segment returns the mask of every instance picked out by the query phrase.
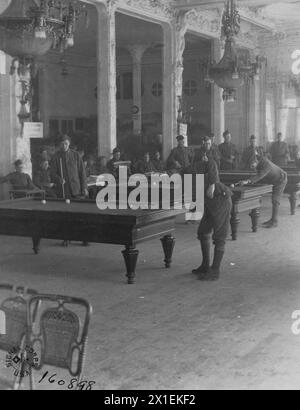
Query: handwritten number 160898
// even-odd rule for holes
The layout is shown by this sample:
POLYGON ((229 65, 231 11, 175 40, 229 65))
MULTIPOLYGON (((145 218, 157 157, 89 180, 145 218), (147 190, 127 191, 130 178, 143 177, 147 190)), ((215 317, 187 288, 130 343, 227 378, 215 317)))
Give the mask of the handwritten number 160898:
POLYGON ((76 378, 71 379, 68 385, 66 381, 62 379, 58 380, 59 379, 56 379, 57 374, 53 374, 49 376, 49 372, 47 371, 46 371, 41 378, 38 383, 47 382, 51 384, 56 384, 59 386, 65 386, 70 390, 76 389, 81 390, 92 390, 94 385, 97 383, 93 381, 80 381, 76 378))

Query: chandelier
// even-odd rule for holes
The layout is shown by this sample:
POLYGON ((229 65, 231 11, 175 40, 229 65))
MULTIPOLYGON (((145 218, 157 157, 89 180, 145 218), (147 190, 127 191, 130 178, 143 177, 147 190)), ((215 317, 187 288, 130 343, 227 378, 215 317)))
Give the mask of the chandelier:
POLYGON ((240 16, 236 6, 236 0, 228 0, 222 18, 222 33, 225 38, 225 48, 223 58, 218 62, 208 63, 207 68, 207 73, 205 81, 216 84, 221 88, 223 88, 223 101, 232 102, 236 100, 237 90, 240 87, 247 81, 260 78, 258 77, 262 61, 260 57, 256 57, 256 62, 251 62, 248 57, 241 57, 236 48, 235 37, 239 34, 240 28, 240 16))
POLYGON ((74 37, 76 20, 84 10, 84 6, 78 0, 11 0, 10 4, 6 10, 0 16, 0 49, 13 57, 30 60, 45 54, 52 48, 58 48, 61 52, 74 45, 74 37))

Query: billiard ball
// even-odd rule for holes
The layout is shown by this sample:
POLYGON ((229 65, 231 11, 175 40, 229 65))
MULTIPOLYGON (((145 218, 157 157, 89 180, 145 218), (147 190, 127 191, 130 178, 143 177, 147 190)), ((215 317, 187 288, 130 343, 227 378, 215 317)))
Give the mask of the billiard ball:
POLYGON ((68 198, 66 201, 66 204, 70 204, 71 202, 68 198))
POLYGON ((42 200, 42 204, 45 205, 46 204, 46 200, 42 200))

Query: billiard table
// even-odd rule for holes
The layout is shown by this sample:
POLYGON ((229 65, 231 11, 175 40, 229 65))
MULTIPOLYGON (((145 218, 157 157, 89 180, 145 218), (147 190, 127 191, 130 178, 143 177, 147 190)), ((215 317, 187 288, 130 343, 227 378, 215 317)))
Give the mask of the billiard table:
MULTIPOLYGON (((300 170, 293 168, 284 168, 288 175, 288 180, 286 188, 285 193, 289 195, 290 207, 291 215, 295 215, 296 205, 298 196, 300 192, 300 170)), ((246 180, 256 175, 255 172, 250 171, 246 170, 247 171, 241 170, 234 170, 230 171, 220 171, 220 177, 221 181, 225 184, 234 184, 241 180, 246 180)))
POLYGON ((184 210, 119 210, 110 210, 100 211, 97 207, 95 201, 73 201, 69 204, 62 200, 49 200, 45 203, 31 198, 26 198, 17 200, 0 202, 0 235, 6 235, 26 237, 32 238, 35 255, 39 253, 41 239, 61 239, 65 241, 76 241, 124 245, 123 255, 126 266, 128 283, 132 285, 135 281, 135 273, 139 252, 136 247, 141 242, 160 237, 165 257, 164 261, 166 269, 171 266, 172 256, 175 243, 174 233, 176 216, 186 211, 184 210))
POLYGON ((249 215, 251 217, 252 225, 252 232, 257 232, 258 222, 260 214, 260 209, 262 201, 262 196, 271 192, 272 192, 272 185, 248 185, 250 186, 237 187, 231 188, 233 194, 232 199, 233 204, 232 208, 231 221, 232 239, 237 241, 237 234, 238 228, 240 221, 239 217, 239 213, 247 211, 251 211, 249 215))

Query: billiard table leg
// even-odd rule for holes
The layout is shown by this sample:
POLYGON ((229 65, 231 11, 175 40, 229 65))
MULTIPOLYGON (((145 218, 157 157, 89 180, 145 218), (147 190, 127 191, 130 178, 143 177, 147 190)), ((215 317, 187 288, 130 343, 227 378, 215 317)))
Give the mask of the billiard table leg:
POLYGON ((40 248, 40 244, 41 240, 40 237, 32 237, 33 246, 33 250, 36 255, 40 254, 39 253, 40 248))
POLYGON ((238 228, 240 221, 239 217, 238 216, 238 212, 237 212, 234 210, 233 209, 231 216, 231 221, 230 221, 232 233, 232 240, 237 240, 237 236, 238 228))
POLYGON ((258 222, 260 214, 260 212, 259 208, 255 208, 250 212, 250 216, 252 221, 252 232, 256 233, 257 232, 258 222))
POLYGON ((171 267, 171 265, 173 252, 175 244, 175 238, 170 235, 168 235, 161 239, 161 240, 165 256, 165 260, 164 260, 166 269, 171 267))
POLYGON ((290 205, 291 215, 295 215, 296 206, 297 200, 297 193, 295 192, 291 192, 293 193, 290 193, 289 197, 290 205))
POLYGON ((127 272, 128 284, 134 284, 135 282, 135 273, 139 252, 135 247, 131 246, 126 246, 126 248, 122 253, 125 261, 127 272))

